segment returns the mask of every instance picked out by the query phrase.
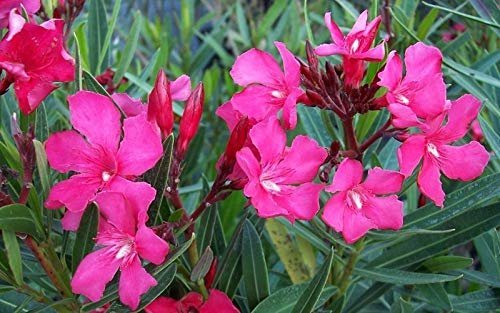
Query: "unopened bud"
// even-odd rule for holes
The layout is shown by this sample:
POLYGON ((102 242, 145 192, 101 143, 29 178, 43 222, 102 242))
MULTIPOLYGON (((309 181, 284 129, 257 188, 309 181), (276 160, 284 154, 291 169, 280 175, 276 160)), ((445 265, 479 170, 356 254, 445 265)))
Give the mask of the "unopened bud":
POLYGON ((186 106, 184 112, 180 121, 179 132, 179 139, 177 143, 176 152, 176 156, 181 159, 184 155, 187 150, 189 144, 192 140, 196 134, 199 126, 203 110, 204 98, 204 90, 203 85, 204 84, 200 83, 191 94, 186 103, 186 106))
POLYGON ((155 121, 162 132, 163 136, 168 136, 172 132, 174 121, 172 98, 170 91, 170 84, 163 70, 159 70, 154 87, 149 95, 148 102, 148 110, 147 115, 149 121, 155 121))

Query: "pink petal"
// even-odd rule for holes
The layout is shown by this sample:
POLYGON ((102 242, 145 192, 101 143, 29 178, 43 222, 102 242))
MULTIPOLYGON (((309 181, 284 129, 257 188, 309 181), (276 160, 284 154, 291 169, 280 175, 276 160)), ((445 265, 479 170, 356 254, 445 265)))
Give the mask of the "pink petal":
POLYGON ((9 14, 8 17, 8 26, 9 30, 7 35, 6 40, 11 40, 13 37, 15 35, 21 31, 26 22, 25 18, 21 15, 16 13, 16 9, 12 9, 9 14))
POLYGON ((443 207, 443 203, 445 198, 445 195, 442 189, 440 178, 440 170, 438 165, 428 156, 424 156, 423 164, 417 179, 418 186, 422 193, 434 202, 438 206, 443 207))
POLYGON ((56 87, 52 83, 43 81, 35 77, 31 77, 30 81, 16 81, 14 84, 15 93, 19 103, 20 110, 25 114, 29 114, 36 110, 36 109, 40 104, 56 87))
POLYGON ((286 143, 286 134, 275 117, 271 117, 253 126, 249 133, 250 139, 260 153, 260 163, 263 165, 269 164, 277 161, 282 156, 286 143), (272 138, 272 140, 268 139, 272 138))
POLYGON ((344 55, 348 54, 348 52, 343 46, 339 46, 336 44, 322 44, 317 47, 314 50, 317 55, 321 56, 340 55, 344 55))
POLYGON ((348 35, 352 35, 365 30, 365 29, 367 25, 368 13, 367 9, 360 14, 348 35))
POLYGON ((469 94, 467 94, 452 102, 451 107, 448 112, 448 123, 438 132, 437 137, 445 143, 451 143, 463 137, 467 133, 469 126, 477 117, 481 108, 481 102, 475 97, 469 94))
POLYGON ((290 193, 277 194, 272 197, 278 205, 288 211, 290 216, 292 219, 311 220, 316 215, 319 210, 319 195, 324 186, 320 184, 309 183, 305 183, 293 189, 294 190, 290 193))
POLYGON ((68 179, 55 184, 51 189, 48 197, 44 205, 49 209, 57 209, 64 206, 69 210, 75 212, 79 212, 84 210, 89 202, 93 199, 95 194, 100 186, 101 182, 94 177, 89 177, 88 175, 78 174, 79 175, 74 175, 68 179))
POLYGON ((344 222, 342 234, 347 243, 351 244, 357 241, 363 236, 371 229, 376 228, 376 226, 371 220, 364 216, 362 212, 357 210, 347 209, 344 211, 343 222, 344 222))
MULTIPOLYGON (((424 85, 415 92, 409 104, 411 108, 419 117, 426 118, 434 117, 441 113, 445 110, 446 96, 446 86, 441 73, 427 76, 426 79, 419 82, 419 83, 424 85)), ((407 81, 405 77, 404 84, 407 81)))
POLYGON ((137 116, 125 119, 123 128, 124 132, 124 137, 121 143, 117 156, 118 170, 120 175, 127 176, 138 176, 142 174, 153 167, 163 154, 163 149, 161 141, 161 135, 153 125, 147 121, 146 114, 142 114, 137 116))
POLYGON ((112 152, 117 151, 121 131, 120 114, 110 99, 105 96, 86 91, 80 91, 73 95, 68 97, 72 125, 78 131, 84 135, 91 144, 100 146, 112 152))
POLYGON ((178 313, 177 304, 177 300, 171 298, 165 297, 159 297, 156 299, 150 304, 143 309, 147 313, 178 313))
POLYGON ((324 20, 325 24, 327 27, 329 29, 332 41, 338 46, 340 47, 344 46, 344 36, 342 32, 338 26, 335 22, 331 17, 331 12, 327 12, 324 16, 324 20))
POLYGON ((392 123, 394 127, 402 129, 412 127, 420 127, 421 123, 418 118, 414 111, 409 107, 405 105, 397 103, 390 103, 387 108, 392 115, 392 123))
POLYGON ((296 109, 298 98, 305 94, 302 90, 297 88, 293 92, 289 94, 285 101, 285 103, 283 107, 282 116, 284 124, 287 129, 295 129, 297 122, 297 113, 296 109))
POLYGON ((284 75, 280 68, 280 67, 271 54, 254 48, 253 48, 238 56, 230 72, 230 74, 237 85, 246 86, 255 83, 261 84, 272 88, 279 89, 284 85, 284 75))
POLYGON ((301 81, 300 72, 300 65, 293 54, 287 49, 285 44, 281 42, 275 41, 274 44, 278 50, 280 54, 283 61, 285 81, 289 89, 296 88, 300 87, 300 79, 301 81))
POLYGON ((388 229, 397 230, 401 228, 403 224, 403 202, 399 200, 396 195, 386 197, 369 197, 368 203, 369 204, 363 207, 363 214, 368 218, 375 224, 377 229, 388 229))
POLYGON ((412 45, 406 49, 405 54, 406 75, 406 79, 412 81, 419 81, 428 79, 436 74, 441 74, 442 55, 439 49, 435 47, 429 46, 421 42, 417 42, 416 44, 412 45))
POLYGON ((325 190, 329 192, 345 191, 350 189, 357 185, 361 182, 363 174, 363 168, 362 163, 358 161, 353 159, 346 158, 339 164, 331 185, 327 186, 325 190))
POLYGON ((163 240, 155 234, 153 230, 144 225, 140 226, 136 234, 135 239, 136 249, 140 256, 148 261, 157 265, 161 264, 164 260, 169 251, 169 247, 168 243, 163 240))
POLYGON ((480 176, 483 172, 489 160, 489 154, 485 148, 477 141, 473 141, 469 143, 461 146, 453 146, 445 145, 439 146, 438 150, 441 156, 438 158, 441 169, 446 176, 451 179, 456 179, 464 181, 470 181, 480 176))
POLYGON ((372 62, 379 62, 383 60, 385 56, 385 47, 384 43, 382 43, 364 52, 356 53, 351 55, 352 58, 372 62))
POLYGON ((100 213, 106 221, 118 229, 132 236, 135 235, 136 225, 136 217, 130 207, 126 195, 120 192, 115 192, 105 191, 100 193, 96 196, 95 200, 98 205, 100 213))
POLYGON ((404 180, 404 176, 398 172, 394 171, 386 170, 376 167, 369 170, 368 175, 366 179, 362 184, 362 186, 371 192, 378 195, 383 195, 387 194, 396 193, 400 191, 404 180))
POLYGON ((136 256, 126 265, 121 267, 121 273, 119 283, 119 293, 120 301, 133 310, 137 309, 140 301, 140 296, 144 294, 152 287, 157 285, 157 283, 153 276, 146 272, 137 256, 136 256))
POLYGON ((240 92, 233 95, 231 101, 233 108, 243 115, 254 119, 260 121, 272 115, 276 115, 277 111, 283 106, 284 101, 281 99, 277 99, 272 96, 273 89, 259 85, 250 85, 240 92))
POLYGON ((48 161, 51 167, 60 172, 65 173, 71 171, 84 172, 89 167, 88 160, 86 156, 90 154, 88 143, 76 131, 69 130, 60 132, 54 133, 49 137, 45 144, 45 148, 48 161))
POLYGON ((289 211, 282 207, 277 204, 273 197, 271 193, 264 189, 262 186, 259 185, 254 188, 254 193, 251 198, 252 205, 256 208, 258 216, 264 218, 274 217, 279 216, 283 216, 288 217, 289 211))
POLYGON ((184 101, 188 99, 191 93, 191 81, 189 76, 185 75, 180 75, 177 79, 170 83, 170 88, 172 99, 178 101, 184 101))
POLYGON ((215 289, 211 289, 209 296, 206 302, 200 307, 199 312, 202 313, 238 313, 240 312, 233 304, 231 300, 227 295, 220 291, 215 289))
POLYGON ((61 223, 64 230, 73 231, 77 231, 79 227, 81 219, 84 213, 84 211, 74 212, 67 210, 66 211, 62 219, 61 218, 61 223))
POLYGON ((290 148, 287 152, 283 160, 279 165, 281 168, 288 169, 295 169, 286 178, 286 184, 298 184, 312 181, 315 177, 320 167, 327 156, 326 149, 318 145, 316 141, 304 135, 298 135, 294 140, 290 148))
POLYGON ((232 104, 231 101, 228 101, 223 104, 216 109, 216 115, 221 118, 226 122, 228 129, 229 127, 229 129, 231 133, 236 125, 237 125, 239 121, 243 116, 240 112, 234 109, 232 104))
POLYGON ((109 251, 109 248, 104 248, 91 253, 86 256, 79 265, 71 281, 71 286, 74 293, 81 294, 85 296, 94 302, 101 299, 106 285, 114 276, 120 266, 121 260, 114 257, 114 254, 109 251))
POLYGON ((379 72, 378 77, 380 80, 377 84, 380 86, 388 87, 389 91, 394 91, 399 85, 401 81, 402 77, 402 71, 403 71, 401 58, 397 55, 395 51, 391 51, 387 58, 387 62, 383 71, 379 72))
POLYGON ((413 135, 403 142, 403 144, 398 148, 397 153, 398 160, 400 168, 400 172, 407 177, 411 175, 416 167, 419 163, 424 153, 426 141, 425 137, 420 135, 413 135))
POLYGON ((346 205, 346 192, 341 192, 332 196, 325 205, 324 210, 322 216, 322 220, 329 226, 338 232, 343 232, 343 221, 344 211, 350 209, 346 205))
POLYGON ((146 221, 148 217, 147 212, 150 205, 153 201, 157 191, 146 182, 133 182, 118 176, 113 179, 112 183, 108 186, 107 190, 110 191, 119 192, 123 193, 126 197, 132 211, 138 219, 138 223, 142 223, 146 221))
POLYGON ((114 93, 111 97, 121 108, 127 117, 131 117, 136 116, 146 111, 147 106, 143 104, 141 100, 132 98, 128 94, 124 93, 114 93))
POLYGON ((250 148, 244 147, 238 152, 236 154, 237 163, 249 179, 250 180, 258 180, 260 176, 261 172, 261 167, 250 148))

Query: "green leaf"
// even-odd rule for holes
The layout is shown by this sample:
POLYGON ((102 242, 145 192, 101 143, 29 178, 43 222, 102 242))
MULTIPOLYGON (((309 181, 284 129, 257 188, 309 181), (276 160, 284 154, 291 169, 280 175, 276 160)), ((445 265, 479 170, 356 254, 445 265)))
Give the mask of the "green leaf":
POLYGON ((0 207, 0 229, 14 232, 30 234, 34 237, 39 239, 43 237, 42 233, 39 226, 36 223, 32 213, 30 209, 24 205, 20 204, 12 204, 6 206, 0 207))
POLYGON ((43 197, 46 198, 50 189, 49 177, 47 164, 47 158, 45 150, 43 144, 37 140, 33 140, 34 147, 35 149, 37 169, 42 187, 43 193, 43 197))
POLYGON ((437 256, 439 257, 432 258, 425 261, 421 264, 425 267, 431 272, 441 272, 446 271, 466 268, 472 265, 474 259, 458 256, 437 256))
POLYGON ((452 306, 449 298, 447 293, 442 284, 425 284, 423 285, 419 285, 418 288, 422 294, 428 301, 428 303, 432 305, 448 311, 452 310, 452 306))
POLYGON ((273 25, 281 15, 288 5, 290 1, 286 0, 280 1, 275 1, 271 7, 267 10, 265 15, 261 20, 257 29, 257 43, 268 34, 273 25))
POLYGON ((114 4, 112 12, 111 18, 108 24, 109 26, 107 30, 106 35, 103 41, 103 44, 100 51, 99 56, 98 62, 96 68, 100 69, 102 64, 103 64, 104 60, 107 55, 107 52, 111 43, 112 36, 116 23, 119 11, 120 11, 121 5, 121 0, 117 0, 114 4))
POLYGON ((429 11, 425 17, 420 23, 417 30, 417 36, 420 38, 426 38, 432 26, 439 14, 439 10, 435 8, 434 8, 429 11))
POLYGON ((93 248, 95 243, 94 238, 96 237, 98 225, 99 217, 99 212, 97 207, 95 204, 91 204, 85 211, 82 217, 79 227, 77 231, 75 240, 72 252, 72 264, 73 272, 76 270, 81 261, 93 248))
POLYGON ((328 277, 330 273, 334 252, 332 247, 330 252, 318 272, 310 282, 307 287, 298 299, 297 303, 294 307, 292 313, 308 313, 312 312, 316 305, 322 293, 326 283, 328 277))
POLYGON ((121 79, 126 72, 131 63, 136 51, 139 39, 140 31, 142 27, 142 16, 140 12, 136 12, 134 15, 134 21, 130 30, 128 34, 126 44, 121 57, 115 73, 113 77, 113 81, 116 85, 121 79))
POLYGON ((498 235, 498 231, 494 229, 474 239, 474 245, 478 253, 479 258, 483 272, 486 272, 494 276, 500 277, 500 239, 498 235))
POLYGON ((205 251, 199 259, 195 266, 193 268, 190 277, 191 281, 196 282, 199 280, 203 279, 205 276, 209 271, 212 263, 214 259, 213 251, 209 248, 211 247, 206 247, 205 251))
POLYGON ((264 253, 259 235, 251 222, 247 220, 244 225, 242 239, 242 270, 244 283, 249 306, 253 308, 262 300, 269 296, 269 286, 268 273, 264 253))
POLYGON ((500 28, 499 24, 495 22, 486 20, 475 16, 464 13, 451 9, 441 6, 431 4, 424 1, 422 3, 427 6, 441 10, 447 12, 452 13, 456 15, 476 22, 481 23, 494 28, 500 28))
POLYGON ((500 280, 498 276, 496 276, 481 272, 472 270, 460 270, 458 271, 453 271, 449 273, 452 274, 462 274, 465 280, 466 280, 480 284, 497 288, 500 288, 500 280))
POLYGON ((109 93, 104 89, 100 83, 96 80, 94 76, 85 70, 83 70, 82 79, 83 77, 83 86, 85 90, 93 91, 93 92, 110 97, 109 93))
POLYGON ((99 57, 100 59, 100 53, 103 49, 105 37, 107 32, 108 26, 104 1, 98 0, 90 0, 87 27, 87 33, 89 53, 89 59, 90 71, 95 74, 101 73, 104 69, 108 67, 108 61, 107 59, 108 51, 105 52, 104 60, 101 67, 98 67, 99 57))
POLYGON ((500 306, 500 291, 497 289, 488 289, 469 293, 458 297, 454 297, 450 296, 453 307, 456 312, 490 312, 493 310, 497 310, 500 306))
POLYGON ((155 166, 144 175, 145 181, 149 182, 156 190, 156 195, 155 199, 151 205, 149 211, 150 217, 153 222, 158 222, 159 212, 163 202, 164 198, 164 192, 167 187, 168 183, 169 176, 173 155, 174 136, 171 133, 163 142, 163 155, 161 159, 157 162, 155 166))
POLYGON ((406 301, 401 298, 400 298, 396 300, 391 307, 391 313, 411 313, 413 312, 413 308, 411 304, 411 303, 406 301))
POLYGON ((243 40, 247 43, 251 43, 251 39, 249 30, 247 20, 245 16, 245 13, 240 0, 236 1, 236 14, 238 26, 241 35, 243 40))
POLYGON ((317 141, 321 146, 325 147, 329 147, 332 139, 329 135, 327 131, 319 122, 321 119, 320 114, 318 109, 311 107, 298 106, 298 113, 300 117, 299 120, 307 134, 317 141))
POLYGON ((456 280, 462 277, 462 275, 455 276, 439 274, 435 274, 405 271, 386 268, 376 268, 372 269, 360 268, 355 268, 354 273, 368 279, 374 280, 380 282, 384 282, 392 284, 408 285, 413 284, 428 284, 444 282, 456 280))
POLYGON ((209 207, 203 213, 200 219, 200 222, 197 233, 199 234, 198 247, 199 252, 203 251, 211 245, 213 238, 215 229, 214 225, 217 223, 218 211, 219 204, 217 203, 209 207))
MULTIPOLYGON (((301 283, 303 284, 293 285, 280 289, 272 294, 260 303, 255 308, 251 313, 291 313, 301 294, 305 291, 309 284, 307 283, 301 283)), ((333 286, 326 286, 323 290, 317 304, 316 304, 315 308, 320 307, 339 290, 333 286)))
POLYGON ((79 41, 77 36, 75 32, 73 35, 74 36, 75 50, 75 73, 76 91, 80 91, 83 90, 83 79, 82 60, 79 41))
POLYGON ((18 285, 23 285, 23 276, 22 261, 20 249, 16 234, 14 232, 6 230, 2 230, 2 236, 3 242, 5 246, 6 251, 10 268, 13 274, 15 280, 18 285))

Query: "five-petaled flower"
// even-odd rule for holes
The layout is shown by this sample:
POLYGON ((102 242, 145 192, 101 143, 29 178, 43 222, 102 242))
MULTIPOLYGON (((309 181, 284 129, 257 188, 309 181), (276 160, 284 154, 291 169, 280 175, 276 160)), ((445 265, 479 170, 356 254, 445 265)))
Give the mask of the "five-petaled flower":
POLYGON ((87 255, 79 265, 71 282, 73 292, 84 295, 92 301, 97 301, 101 299, 106 285, 115 275, 120 269, 119 291, 120 301, 134 310, 139 306, 140 296, 158 283, 142 266, 140 258, 144 259, 154 264, 158 265, 163 262, 169 250, 168 244, 155 234, 153 230, 145 225, 148 216, 147 210, 155 195, 154 189, 149 187, 153 191, 148 193, 138 192, 128 192, 126 199, 123 193, 106 191, 97 195, 95 200, 99 208, 101 216, 96 242, 101 248, 87 255))
POLYGON ((279 42, 274 43, 280 54, 283 61, 284 72, 279 65, 269 53, 254 48, 247 51, 238 57, 235 62, 230 73, 235 83, 246 88, 242 91, 234 95, 231 100, 232 108, 243 115, 256 120, 261 121, 270 116, 276 116, 278 111, 282 110, 282 117, 286 128, 291 129, 295 128, 297 121, 296 105, 298 100, 304 93, 300 86, 300 65, 293 54, 289 51, 283 43, 279 42))
POLYGON ((406 49, 405 56, 406 74, 404 78, 402 76, 403 69, 400 57, 393 51, 389 54, 385 68, 377 75, 380 79, 378 85, 388 88, 388 91, 382 100, 388 104, 388 109, 393 115, 393 125, 399 128, 415 126, 415 120, 408 120, 403 118, 407 112, 413 111, 418 118, 422 119, 426 119, 435 117, 443 112, 446 101, 446 87, 442 76, 441 67, 442 57, 441 52, 437 48, 429 46, 419 42, 406 49))
POLYGON ((400 191, 404 178, 399 172, 381 169, 377 167, 369 170, 367 178, 362 182, 363 174, 363 165, 358 160, 346 159, 341 162, 333 179, 332 184, 326 187, 326 191, 336 193, 326 204, 322 217, 323 221, 338 232, 341 232, 347 243, 353 243, 362 237, 369 229, 388 229, 397 230, 401 228, 403 223, 403 204, 396 195, 390 195, 400 191))
POLYGON ((310 220, 319 211, 319 193, 323 189, 323 185, 312 182, 319 168, 327 156, 326 150, 318 145, 315 141, 306 136, 296 136, 290 148, 286 147, 286 135, 275 116, 266 120, 259 123, 250 130, 249 135, 254 148, 245 147, 238 152, 236 156, 238 164, 248 178, 248 181, 244 187, 244 194, 251 199, 251 203, 256 209, 259 216, 264 217, 284 216, 292 222, 296 219, 310 220))
POLYGON ((207 300, 203 303, 203 298, 201 294, 194 292, 190 292, 183 297, 182 299, 178 300, 166 297, 159 297, 144 309, 146 313, 185 313, 189 312, 206 313, 239 313, 240 311, 232 304, 231 300, 227 295, 220 291, 215 289, 211 289, 207 300))
POLYGON ((45 145, 50 166, 61 173, 66 173, 72 171, 78 173, 53 186, 45 203, 46 208, 55 209, 65 206, 68 210, 62 221, 65 229, 74 230, 78 227, 80 218, 88 203, 93 200, 96 194, 103 190, 113 190, 127 193, 131 190, 149 188, 148 184, 141 182, 133 182, 134 178, 152 168, 162 155, 162 147, 160 135, 158 129, 147 121, 145 113, 132 117, 126 118, 123 122, 123 139, 120 141, 122 127, 120 119, 120 113, 109 98, 92 92, 82 91, 68 98, 71 120, 74 129, 55 133, 50 136, 45 145))
POLYGON ((378 62, 384 59, 385 54, 384 43, 381 43, 375 47, 371 48, 377 32, 378 27, 381 21, 381 17, 377 16, 374 20, 367 24, 368 13, 365 9, 360 15, 349 33, 345 37, 336 23, 332 20, 330 12, 327 12, 324 17, 325 23, 330 32, 333 43, 320 45, 314 50, 319 56, 342 55, 343 59, 344 83, 349 86, 358 87, 364 76, 364 61, 374 61, 378 62))
POLYGON ((480 110, 481 105, 480 101, 471 95, 465 95, 452 102, 449 110, 428 122, 420 125, 421 132, 413 135, 404 141, 398 150, 398 158, 401 173, 409 177, 423 158, 422 166, 418 175, 417 182, 420 190, 438 206, 442 207, 445 197, 441 184, 440 177, 441 170, 448 178, 466 181, 473 180, 481 175, 489 160, 489 155, 485 148, 476 140, 461 146, 451 146, 450 144, 460 139, 467 133, 469 126, 476 118, 480 110), (443 127, 441 124, 447 115, 447 122, 443 127))
POLYGON ((58 87, 53 82, 68 82, 74 80, 74 59, 65 51, 63 34, 64 22, 60 20, 50 20, 40 25, 26 22, 22 16, 12 12, 10 16, 9 31, 6 36, 0 43, 0 68, 6 71, 6 76, 2 84, 4 90, 9 84, 14 83, 14 90, 19 103, 20 110, 25 114, 31 114, 51 92, 58 87))

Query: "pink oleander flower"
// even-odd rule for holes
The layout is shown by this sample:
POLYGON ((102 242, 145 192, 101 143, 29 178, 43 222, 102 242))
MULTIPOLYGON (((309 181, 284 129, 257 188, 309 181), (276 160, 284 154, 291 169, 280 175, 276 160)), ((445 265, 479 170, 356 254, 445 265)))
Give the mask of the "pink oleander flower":
POLYGON ((46 208, 57 209, 64 206, 68 209, 62 221, 64 229, 76 230, 82 214, 89 202, 93 200, 96 194, 104 190, 121 191, 128 195, 128 190, 143 190, 149 188, 148 184, 140 182, 133 182, 134 178, 151 169, 162 156, 162 147, 160 134, 156 127, 147 121, 145 113, 132 117, 126 118, 123 122, 123 138, 120 143, 122 128, 119 111, 107 96, 85 91, 81 91, 76 94, 68 97, 71 120, 74 130, 68 130, 52 134, 45 144, 48 160, 51 167, 62 173, 75 172, 69 179, 60 182, 53 186, 45 203, 46 208))
POLYGON ((441 52, 437 48, 429 46, 419 42, 406 49, 405 56, 406 75, 403 79, 403 67, 400 57, 393 51, 389 54, 385 68, 378 74, 379 80, 378 85, 388 88, 388 91, 383 98, 387 102, 389 111, 394 112, 393 123, 395 127, 402 128, 416 125, 408 125, 404 119, 398 118, 398 112, 407 109, 401 106, 406 106, 412 110, 418 118, 425 119, 435 117, 443 112, 446 101, 446 88, 441 70, 442 57, 441 52))
POLYGON ((380 15, 367 24, 368 13, 365 9, 360 15, 349 33, 345 37, 336 23, 332 20, 330 12, 327 12, 324 17, 325 23, 330 32, 333 43, 320 45, 314 50, 319 56, 342 55, 343 59, 344 81, 348 86, 358 87, 362 80, 364 75, 364 61, 374 62, 378 62, 382 61, 385 55, 384 42, 371 49, 381 20, 380 15))
POLYGON ((139 115, 146 112, 147 107, 140 99, 136 99, 131 97, 126 93, 115 93, 110 96, 116 104, 121 108, 126 117, 131 117, 139 115))
POLYGON ((0 29, 7 27, 9 24, 9 15, 12 10, 20 10, 22 4, 28 14, 31 15, 37 12, 40 8, 41 3, 40 0, 2 0, 0 3, 0 29))
POLYGON ((154 188, 148 187, 153 190, 147 195, 143 193, 129 193, 126 198, 123 193, 106 191, 98 194, 95 199, 100 211, 101 216, 98 233, 95 239, 97 244, 101 248, 87 255, 79 265, 71 282, 73 292, 84 295, 92 301, 99 301, 102 297, 106 284, 112 280, 118 270, 121 272, 119 282, 119 293, 120 301, 134 310, 138 307, 141 295, 157 284, 156 280, 142 267, 141 258, 158 265, 163 262, 169 250, 168 244, 154 233, 154 231, 145 225, 148 216, 147 210, 155 195, 154 188))
POLYGON ((489 155, 485 148, 476 140, 461 146, 455 146, 449 145, 462 138, 467 132, 471 123, 478 115, 481 105, 480 101, 471 95, 465 95, 451 102, 451 106, 447 112, 420 126, 421 132, 412 135, 398 148, 398 159, 401 173, 409 177, 423 158, 422 166, 418 175, 417 182, 422 193, 429 198, 438 206, 442 207, 445 197, 440 180, 441 172, 449 178, 464 181, 473 180, 481 175, 489 160, 489 155), (443 127, 441 123, 447 114, 447 122, 443 127))
POLYGON ((235 62, 230 73, 235 83, 246 88, 242 91, 234 95, 231 100, 232 106, 234 109, 243 115, 256 120, 261 121, 270 116, 275 116, 282 109, 282 117, 284 124, 287 129, 291 129, 295 128, 297 121, 296 105, 299 98, 304 95, 304 91, 300 87, 300 65, 291 52, 286 48, 285 44, 278 42, 274 43, 280 54, 283 61, 284 72, 280 67, 271 54, 254 48, 247 51, 238 57, 235 62))
POLYGON ((191 84, 190 77, 186 75, 179 76, 179 78, 172 82, 168 80, 164 71, 160 70, 158 73, 154 87, 149 95, 148 104, 148 120, 156 122, 164 136, 168 136, 172 131, 174 123, 173 100, 180 101, 184 101, 188 99, 191 91, 191 84))
POLYGON ((206 313, 239 313, 240 311, 232 304, 231 300, 227 295, 220 291, 215 289, 211 289, 209 296, 206 302, 203 302, 203 296, 195 292, 190 292, 180 300, 176 300, 168 297, 159 297, 144 309, 146 313, 185 313, 189 312, 206 313))
POLYGON ((259 216, 265 218, 277 216, 284 216, 292 222, 296 219, 310 220, 319 210, 319 194, 324 185, 311 183, 316 175, 319 168, 327 156, 326 150, 318 145, 315 141, 306 136, 297 136, 292 143, 291 147, 286 147, 286 135, 275 116, 270 118, 255 125, 249 132, 249 136, 254 148, 245 147, 236 154, 237 162, 249 180, 244 187, 244 194, 249 197, 259 216))
POLYGON ((6 70, 6 75, 2 83, 4 88, 14 82, 14 90, 19 103, 20 110, 26 114, 32 113, 45 98, 58 87, 53 82, 68 82, 74 80, 74 59, 65 51, 63 32, 64 24, 63 20, 50 20, 40 25, 26 22, 22 16, 12 12, 10 16, 10 22, 9 31, 0 43, 0 69, 6 70))
POLYGON ((400 191, 404 178, 399 172, 381 169, 377 167, 369 170, 366 179, 362 182, 363 168, 361 162, 351 159, 346 159, 340 163, 330 186, 326 187, 327 191, 335 193, 325 206, 322 218, 326 224, 342 234, 347 243, 352 244, 363 236, 371 229, 387 229, 398 230, 403 226, 403 204, 396 195, 390 195, 400 191))

